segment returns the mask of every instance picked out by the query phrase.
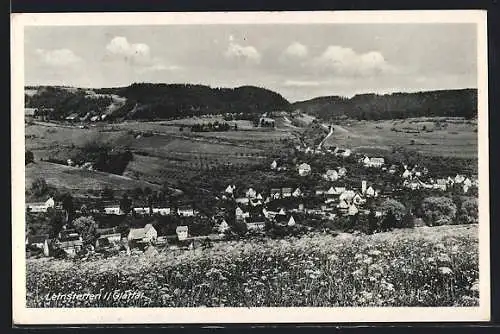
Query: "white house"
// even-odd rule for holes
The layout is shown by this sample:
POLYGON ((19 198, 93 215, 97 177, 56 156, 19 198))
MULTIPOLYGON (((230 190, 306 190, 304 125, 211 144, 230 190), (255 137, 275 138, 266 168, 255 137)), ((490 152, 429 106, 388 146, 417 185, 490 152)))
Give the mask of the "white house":
POLYGON ((364 162, 366 161, 363 161, 366 167, 374 167, 379 168, 383 166, 385 162, 384 158, 379 157, 375 157, 373 158, 369 158, 367 163, 364 162))
POLYGON ((292 226, 296 225, 296 224, 295 220, 293 216, 290 216, 290 218, 287 224, 288 226, 292 226))
POLYGON ((256 192, 253 188, 249 188, 246 192, 246 194, 245 192, 247 198, 255 198, 257 193, 256 192))
POLYGON ((178 240, 183 241, 181 240, 186 240, 188 237, 188 226, 177 226, 176 228, 176 232, 178 240))
POLYGON ((350 216, 357 214, 359 211, 357 207, 355 207, 357 206, 353 204, 349 206, 348 211, 347 210, 348 215, 352 215, 350 216))
POLYGON ((239 204, 248 205, 250 201, 251 200, 247 197, 239 197, 241 198, 237 198, 236 197, 235 202, 239 204))
POLYGON ((234 188, 230 185, 229 184, 225 190, 225 193, 229 194, 233 194, 234 189, 232 189, 234 188))
POLYGON ((153 214, 158 214, 163 216, 168 215, 171 213, 171 209, 169 208, 153 208, 153 214))
POLYGON ((360 205, 365 203, 366 202, 366 198, 365 200, 359 193, 356 193, 354 197, 352 199, 353 203, 357 205, 360 205))
POLYGON ((151 225, 153 224, 147 224, 142 228, 131 228, 128 235, 127 239, 131 242, 144 242, 142 243, 152 242, 156 241, 157 237, 157 233, 156 229, 151 225))
POLYGON ((273 170, 277 169, 278 164, 277 163, 275 159, 271 164, 270 168, 273 170))
POLYGON ((310 165, 306 163, 303 163, 298 166, 298 172, 300 176, 306 176, 310 174, 311 172, 311 167, 310 165))
POLYGON ((464 186, 466 186, 471 187, 472 185, 472 181, 467 177, 463 182, 464 186))
POLYGON ((464 184, 463 187, 463 192, 466 193, 467 193, 470 187, 470 186, 464 184))
POLYGON ((353 152, 349 149, 345 149, 342 153, 342 155, 341 153, 342 157, 349 157, 352 153, 353 152))
POLYGON ((108 215, 123 215, 123 211, 121 209, 119 205, 114 205, 112 206, 108 206, 104 208, 104 213, 108 215))
POLYGON ((246 225, 247 229, 250 230, 263 230, 265 227, 265 221, 262 221, 258 220, 260 221, 255 221, 247 222, 246 225))
POLYGON ((298 198, 296 197, 301 197, 303 194, 301 190, 299 189, 301 188, 296 188, 292 194, 292 196, 298 198))
POLYGON ((454 179, 454 182, 458 184, 464 182, 465 178, 463 175, 457 174, 454 179))
POLYGON ((219 224, 217 227, 218 232, 221 234, 223 234, 227 232, 230 228, 227 222, 223 219, 219 224))
POLYGON ((372 197, 376 196, 376 192, 372 186, 370 186, 366 189, 365 194, 368 197, 372 197))
POLYGON ((337 171, 332 169, 330 169, 326 171, 326 172, 323 176, 326 180, 333 181, 335 181, 339 179, 339 175, 337 171))
POLYGON ((411 177, 412 176, 412 172, 407 169, 406 168, 402 175, 403 176, 401 177, 406 179, 411 177))
POLYGON ((338 174, 339 178, 345 176, 347 173, 347 169, 344 167, 339 167, 338 170, 338 174))
POLYGON ((340 200, 342 201, 343 200, 349 201, 353 199, 355 195, 355 192, 352 190, 346 190, 340 194, 339 199, 340 200))
POLYGON ((55 204, 55 200, 51 197, 44 202, 27 203, 25 208, 31 212, 45 212, 50 208, 54 208, 55 204))
POLYGON ((339 209, 344 210, 345 210, 349 208, 349 205, 346 200, 341 200, 337 206, 339 209))
POLYGON ((133 212, 137 214, 141 214, 143 215, 150 214, 150 208, 148 207, 135 207, 134 209, 133 207, 133 212))
POLYGON ((185 206, 183 207, 179 207, 177 210, 178 215, 187 217, 190 216, 194 216, 195 214, 195 213, 194 209, 190 207, 185 206))

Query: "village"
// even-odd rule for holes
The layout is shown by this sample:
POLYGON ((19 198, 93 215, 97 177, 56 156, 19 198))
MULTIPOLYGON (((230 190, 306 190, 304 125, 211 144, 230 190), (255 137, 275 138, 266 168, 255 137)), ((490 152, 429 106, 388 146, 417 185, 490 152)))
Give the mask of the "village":
POLYGON ((27 215, 43 215, 50 211, 65 212, 65 221, 57 235, 27 235, 26 246, 35 253, 51 256, 59 255, 73 257, 81 253, 96 253, 114 250, 120 254, 129 254, 159 247, 171 250, 209 247, 211 243, 233 238, 276 237, 304 233, 315 230, 330 232, 341 228, 348 231, 358 230, 362 219, 375 220, 368 232, 383 231, 384 220, 391 219, 392 223, 386 222, 385 227, 412 226, 422 226, 426 224, 401 197, 412 197, 416 193, 469 195, 477 192, 478 182, 477 176, 457 174, 438 178, 424 166, 387 164, 384 157, 373 157, 353 152, 349 149, 334 147, 325 148, 322 141, 317 148, 295 146, 295 152, 302 162, 293 164, 290 160, 273 159, 267 166, 267 172, 287 177, 292 181, 279 187, 256 185, 238 186, 230 184, 216 192, 214 214, 209 216, 197 209, 197 203, 185 203, 169 205, 167 200, 153 203, 137 205, 125 195, 121 200, 103 201, 98 208, 84 202, 81 209, 76 203, 74 213, 51 197, 44 202, 26 204, 27 215), (73 223, 79 217, 91 217, 92 237, 83 237, 73 223), (133 227, 114 222, 112 217, 122 219, 127 216, 136 221, 133 227), (314 159, 327 163, 333 161, 332 167, 315 170, 314 159), (398 200, 404 203, 404 212, 396 212, 398 200), (412 222, 402 223, 403 215, 412 222), (143 226, 136 226, 139 221, 143 221, 143 226), (368 173, 360 176, 360 170, 368 173))

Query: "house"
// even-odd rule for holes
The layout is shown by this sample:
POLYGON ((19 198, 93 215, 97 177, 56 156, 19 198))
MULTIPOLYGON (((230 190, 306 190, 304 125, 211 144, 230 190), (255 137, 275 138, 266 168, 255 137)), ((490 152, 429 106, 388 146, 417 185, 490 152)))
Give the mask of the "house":
POLYGON ((321 189, 316 189, 315 191, 315 195, 318 196, 325 194, 325 190, 321 189))
POLYGON ((64 119, 67 121, 71 121, 72 122, 78 120, 79 120, 79 116, 78 113, 72 113, 64 119))
POLYGON ((177 214, 180 216, 188 217, 193 216, 195 215, 195 211, 192 207, 186 206, 182 206, 177 209, 177 214))
POLYGON ((189 231, 188 226, 177 226, 176 228, 176 232, 178 240, 181 241, 186 240, 188 237, 189 231))
POLYGON ((35 118, 36 115, 37 117, 37 112, 38 112, 37 108, 25 108, 25 117, 28 118, 35 118))
POLYGON ((257 193, 256 192, 253 188, 249 188, 246 192, 245 194, 247 198, 255 198, 257 193))
POLYGON ((397 170, 397 166, 395 165, 391 165, 388 169, 388 173, 393 174, 395 174, 397 170))
POLYGON ((360 193, 356 193, 354 197, 352 198, 352 202, 357 205, 360 205, 365 203, 366 202, 366 198, 365 200, 360 193))
POLYGON ((283 198, 287 198, 292 196, 292 188, 282 188, 282 196, 283 198))
POLYGON ((447 180, 447 184, 451 186, 455 183, 454 179, 449 176, 448 176, 447 180))
POLYGON ((466 193, 467 193, 470 187, 470 186, 464 184, 463 187, 463 192, 466 193))
POLYGON ((373 187, 371 186, 370 186, 366 189, 365 194, 368 197, 375 197, 377 194, 373 187))
POLYGON ((272 169, 270 170, 274 170, 277 169, 278 164, 277 163, 275 159, 271 164, 270 168, 272 169))
POLYGON ((168 215, 171 213, 171 209, 169 208, 153 208, 153 214, 158 214, 163 216, 168 215))
POLYGON ((250 199, 247 197, 240 197, 235 199, 235 202, 239 204, 248 205, 250 203, 250 199))
POLYGON ((147 224, 142 228, 131 228, 130 230, 127 238, 129 242, 134 243, 148 243, 155 242, 157 238, 157 232, 155 228, 154 228, 152 224, 147 224))
POLYGON ((108 215, 122 215, 124 214, 119 205, 114 205, 110 206, 106 206, 104 209, 104 213, 108 215))
POLYGON ((335 181, 339 179, 339 175, 337 171, 332 169, 330 169, 326 171, 326 172, 323 176, 326 180, 333 181, 335 181))
POLYGON ((311 173, 311 169, 310 165, 306 163, 303 163, 298 166, 298 172, 300 176, 306 176, 310 174, 311 173))
POLYGON ((340 194, 339 199, 340 200, 345 200, 349 201, 353 199, 355 195, 355 192, 352 190, 346 190, 340 194))
POLYGON ((48 208, 54 208, 55 204, 55 200, 51 197, 44 202, 39 202, 27 203, 26 205, 26 209, 30 212, 36 213, 43 212, 47 212, 48 208))
POLYGON ((259 193, 258 193, 256 197, 257 200, 262 201, 263 199, 262 195, 259 193))
POLYGON ((457 174, 454 179, 454 181, 456 184, 460 184, 460 183, 464 182, 465 178, 463 175, 457 174))
POLYGON ((349 149, 345 149, 341 154, 341 156, 345 158, 350 156, 352 153, 353 152, 349 149))
POLYGON ((281 197, 281 190, 279 189, 274 188, 270 190, 270 197, 273 199, 280 199, 281 197))
POLYGON ((245 212, 239 207, 238 206, 235 210, 235 215, 236 219, 241 219, 248 218, 249 216, 249 212, 245 212))
POLYGON ((135 207, 134 209, 133 207, 133 212, 140 215, 149 215, 150 213, 150 208, 148 207, 135 207))
POLYGON ((75 255, 79 252, 80 252, 83 247, 83 243, 82 239, 79 235, 78 238, 74 239, 68 239, 63 241, 59 241, 59 246, 66 254, 71 256, 75 255))
POLYGON ((44 234, 40 235, 28 235, 26 239, 26 246, 35 247, 33 248, 43 249, 44 247, 45 242, 48 238, 48 235, 44 234))
POLYGON ((262 219, 260 219, 256 218, 246 223, 247 230, 252 231, 259 231, 264 229, 265 227, 265 221, 262 219))
POLYGON ((93 115, 90 119, 91 122, 95 122, 100 120, 100 116, 98 115, 94 116, 93 115))
POLYGON ((232 189, 234 188, 230 185, 229 184, 225 190, 225 193, 229 194, 233 194, 234 189, 232 189))
POLYGON ((367 165, 370 163, 370 158, 366 156, 365 155, 363 159, 362 157, 359 161, 360 162, 366 166, 367 165))
POLYGON ((225 219, 222 219, 217 227, 217 231, 221 234, 223 234, 227 232, 230 228, 228 224, 225 219))
POLYGON ((338 170, 338 174, 339 178, 344 177, 347 173, 347 169, 344 167, 339 167, 338 170))
POLYGON ((406 169, 405 170, 402 174, 402 178, 407 179, 411 177, 412 176, 412 172, 410 170, 406 169))
POLYGON ((296 188, 292 194, 293 197, 298 198, 296 197, 301 197, 303 194, 301 190, 299 189, 301 188, 296 188))
POLYGON ((351 215, 356 215, 359 211, 355 204, 351 204, 348 209, 347 212, 347 214, 353 216, 351 215))
POLYGON ((467 177, 463 182, 464 186, 466 186, 471 187, 472 185, 472 181, 467 177))
POLYGON ((295 226, 296 224, 296 222, 293 216, 291 214, 287 223, 287 226, 295 226))
POLYGON ((439 179, 431 186, 435 189, 437 189, 445 191, 447 188, 447 180, 445 179, 439 179))
POLYGON ((112 244, 118 244, 121 240, 121 234, 116 232, 114 233, 108 233, 100 234, 96 242, 96 247, 101 247, 112 244))
POLYGON ((251 199, 250 202, 251 205, 255 207, 256 206, 262 205, 262 201, 255 198, 256 199, 251 199))
POLYGON ((385 162, 384 158, 379 157, 375 157, 373 158, 369 158, 369 162, 364 164, 367 167, 372 167, 379 168, 383 166, 385 162))
POLYGON ((337 206, 340 210, 347 210, 349 207, 349 205, 346 200, 341 200, 337 206))

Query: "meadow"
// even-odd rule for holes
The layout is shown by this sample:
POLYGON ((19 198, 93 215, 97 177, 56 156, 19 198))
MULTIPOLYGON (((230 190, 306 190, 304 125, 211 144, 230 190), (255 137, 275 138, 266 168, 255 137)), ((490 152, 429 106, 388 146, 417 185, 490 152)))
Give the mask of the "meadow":
POLYGON ((370 235, 339 234, 335 235, 316 233, 297 238, 278 240, 228 241, 214 244, 212 248, 181 251, 168 250, 102 259, 62 260, 46 259, 27 259, 27 307, 274 307, 316 306, 321 307, 346 306, 478 306, 478 229, 476 225, 408 229, 370 235), (67 300, 51 301, 44 300, 47 294, 114 292, 132 290, 143 294, 140 299, 128 300, 101 299, 90 301, 67 300))
POLYGON ((333 146, 350 147, 356 151, 363 152, 367 149, 376 148, 390 151, 395 146, 403 146, 409 149, 417 151, 425 155, 458 157, 463 158, 477 158, 478 150, 477 144, 478 140, 477 125, 476 121, 469 121, 457 118, 444 118, 440 117, 432 118, 427 117, 399 120, 365 121, 346 121, 335 127, 334 133, 327 141, 326 146, 333 146))

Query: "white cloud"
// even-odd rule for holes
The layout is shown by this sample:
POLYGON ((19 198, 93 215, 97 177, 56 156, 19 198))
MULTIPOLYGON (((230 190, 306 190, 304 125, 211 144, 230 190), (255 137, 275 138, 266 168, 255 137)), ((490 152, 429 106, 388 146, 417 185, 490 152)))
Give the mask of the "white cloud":
POLYGON ((45 64, 54 67, 70 67, 78 64, 84 61, 71 50, 67 49, 58 49, 50 50, 40 49, 36 49, 36 53, 41 61, 45 64))
POLYGON ((261 55, 255 47, 251 46, 243 46, 234 42, 234 37, 231 35, 229 38, 229 44, 228 48, 224 54, 226 58, 233 59, 239 59, 249 63, 253 63, 258 64, 261 60, 261 55))
POLYGON ((371 76, 382 73, 390 72, 394 70, 394 68, 388 64, 381 53, 376 51, 372 51, 361 54, 354 51, 353 49, 340 46, 328 46, 327 48, 320 56, 313 59, 312 64, 313 66, 322 70, 326 69, 331 70, 336 74, 348 76, 371 76))
POLYGON ((166 65, 162 59, 152 56, 150 48, 147 44, 141 43, 130 43, 126 37, 116 36, 105 46, 109 56, 114 57, 118 59, 123 60, 133 66, 136 72, 140 73, 180 69, 179 67, 171 65, 166 65))
POLYGON ((283 51, 283 56, 287 58, 297 58, 302 59, 308 56, 308 48, 304 45, 298 42, 295 42, 291 44, 283 51))
POLYGON ((316 81, 298 80, 287 80, 284 82, 284 86, 293 87, 315 87, 320 85, 320 82, 316 81))

